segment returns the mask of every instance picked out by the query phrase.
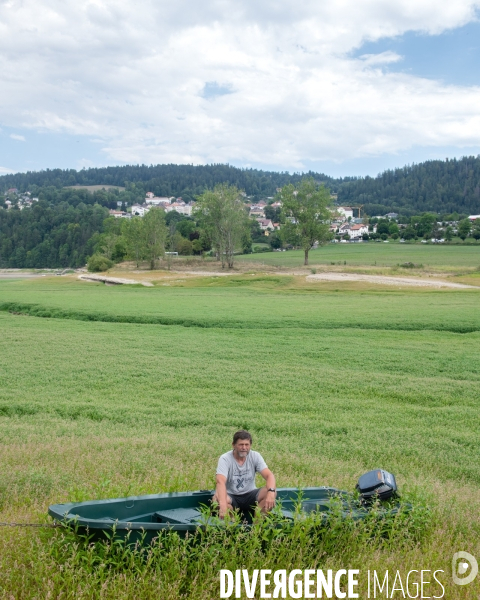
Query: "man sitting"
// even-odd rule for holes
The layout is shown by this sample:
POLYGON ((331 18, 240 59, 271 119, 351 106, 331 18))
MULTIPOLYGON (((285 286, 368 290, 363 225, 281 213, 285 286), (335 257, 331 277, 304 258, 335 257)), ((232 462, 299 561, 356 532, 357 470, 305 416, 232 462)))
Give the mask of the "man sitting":
POLYGON ((219 517, 223 519, 229 510, 238 509, 243 513, 248 513, 258 505, 263 513, 270 511, 275 504, 276 494, 276 485, 274 475, 268 468, 262 456, 258 452, 251 450, 252 436, 248 431, 240 430, 234 434, 232 446, 232 450, 222 455, 219 459, 216 474, 216 491, 212 502, 218 502, 219 508, 219 517), (258 471, 267 483, 263 488, 255 488, 255 476, 258 471))

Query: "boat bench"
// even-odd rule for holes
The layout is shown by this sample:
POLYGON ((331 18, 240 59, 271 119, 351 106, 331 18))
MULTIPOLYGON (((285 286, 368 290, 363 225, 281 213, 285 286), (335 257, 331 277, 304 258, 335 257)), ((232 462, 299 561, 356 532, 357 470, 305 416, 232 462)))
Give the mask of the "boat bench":
POLYGON ((152 516, 152 521, 159 523, 186 524, 195 522, 201 520, 201 514, 199 510, 195 508, 178 508, 167 510, 155 512, 152 516))

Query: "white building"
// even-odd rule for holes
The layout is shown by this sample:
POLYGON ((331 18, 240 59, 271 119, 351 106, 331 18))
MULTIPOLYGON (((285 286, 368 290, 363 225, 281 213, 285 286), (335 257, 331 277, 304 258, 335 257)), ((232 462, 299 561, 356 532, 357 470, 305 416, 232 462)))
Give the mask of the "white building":
POLYGON ((165 212, 169 212, 174 211, 178 212, 180 214, 187 216, 191 216, 194 205, 181 202, 173 202, 173 203, 165 205, 165 212))
POLYGON ((351 218, 353 218, 353 209, 350 207, 346 207, 338 206, 340 207, 336 207, 336 211, 340 214, 346 219, 351 218))
POLYGON ((110 210, 109 211, 110 216, 112 216, 116 218, 130 218, 131 216, 131 215, 127 213, 122 211, 110 210))
POLYGON ((351 225, 348 232, 352 240, 353 239, 362 238, 363 234, 368 234, 368 225, 360 224, 353 224, 355 225, 351 225))
POLYGON ((158 197, 154 196, 150 191, 146 195, 146 204, 157 205, 166 205, 170 204, 171 200, 175 200, 172 196, 171 198, 167 197, 158 197))
POLYGON ((138 216, 142 217, 147 213, 148 213, 150 209, 149 206, 136 204, 132 206, 131 212, 132 216, 138 216))
POLYGON ((274 225, 270 219, 256 219, 258 222, 262 231, 274 231, 275 229, 274 225))

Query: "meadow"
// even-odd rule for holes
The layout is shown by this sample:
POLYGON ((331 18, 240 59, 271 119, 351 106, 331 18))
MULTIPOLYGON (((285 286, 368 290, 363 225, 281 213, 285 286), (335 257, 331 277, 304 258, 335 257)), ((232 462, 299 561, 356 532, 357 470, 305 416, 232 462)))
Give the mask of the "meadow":
MULTIPOLYGON (((426 268, 437 269, 448 272, 454 268, 466 270, 473 267, 480 268, 480 244, 460 244, 456 245, 412 243, 403 243, 390 241, 386 243, 380 242, 356 243, 331 243, 321 248, 309 252, 309 262, 311 266, 320 265, 343 265, 346 260, 347 266, 364 267, 389 267, 408 262, 422 265, 426 268)), ((287 268, 303 265, 303 251, 295 251, 260 253, 238 257, 239 262, 249 262, 287 268)))
MULTIPOLYGON (((330 485, 351 491, 362 472, 381 466, 395 473, 404 498, 415 506, 411 521, 385 539, 358 527, 338 527, 314 543, 306 536, 259 545, 257 538, 216 537, 193 550, 179 541, 170 541, 147 562, 130 557, 119 560, 113 549, 85 548, 59 531, 0 527, 0 598, 219 598, 219 568, 350 568, 386 570, 442 569, 447 599, 479 597, 478 583, 462 587, 451 584, 451 557, 459 549, 480 557, 480 465, 478 460, 480 419, 480 290, 394 290, 356 285, 308 284, 298 276, 237 274, 230 277, 178 278, 167 285, 110 287, 66 277, 0 281, 1 360, 0 365, 0 522, 47 522, 46 509, 53 502, 212 488, 217 457, 229 448, 233 431, 247 427, 281 486, 330 485)), ((367 597, 363 579, 359 597, 367 597)))

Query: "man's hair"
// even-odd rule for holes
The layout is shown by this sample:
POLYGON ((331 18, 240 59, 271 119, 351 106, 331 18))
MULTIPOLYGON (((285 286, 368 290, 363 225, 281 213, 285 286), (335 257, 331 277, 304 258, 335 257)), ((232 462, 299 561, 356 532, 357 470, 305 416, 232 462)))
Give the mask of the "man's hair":
POLYGON ((248 439, 253 444, 253 440, 251 435, 248 431, 244 430, 239 430, 234 434, 233 439, 233 445, 234 443, 235 445, 238 440, 246 440, 248 439))

